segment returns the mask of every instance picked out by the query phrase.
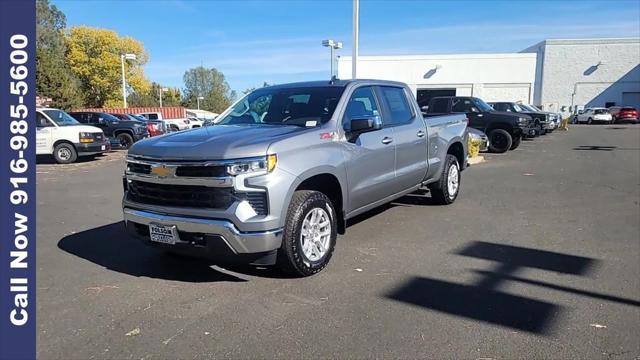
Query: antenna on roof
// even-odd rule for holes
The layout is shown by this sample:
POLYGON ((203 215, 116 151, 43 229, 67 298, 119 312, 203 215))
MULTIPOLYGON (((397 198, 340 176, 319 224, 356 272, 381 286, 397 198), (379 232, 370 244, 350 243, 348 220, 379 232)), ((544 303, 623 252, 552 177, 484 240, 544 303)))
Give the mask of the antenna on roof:
POLYGON ((332 75, 331 79, 330 80, 329 84, 333 85, 337 80, 339 80, 336 75, 332 75))

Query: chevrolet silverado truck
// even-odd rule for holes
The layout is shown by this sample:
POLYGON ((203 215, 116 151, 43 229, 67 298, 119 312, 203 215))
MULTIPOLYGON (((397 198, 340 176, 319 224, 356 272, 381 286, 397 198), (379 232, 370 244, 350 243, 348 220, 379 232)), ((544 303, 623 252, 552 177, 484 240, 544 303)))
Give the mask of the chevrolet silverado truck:
POLYGON ((338 234, 345 234, 347 220, 425 186, 429 188, 433 202, 451 205, 459 194, 461 177, 467 158, 467 118, 462 114, 424 118, 409 88, 403 83, 374 80, 333 80, 289 84, 260 88, 243 97, 218 117, 213 125, 140 141, 130 148, 123 180, 124 192, 122 203, 124 219, 129 233, 148 244, 162 247, 169 252, 209 258, 220 262, 239 261, 256 265, 277 265, 295 276, 309 276, 322 270, 331 259, 338 234))
POLYGON ((489 136, 489 151, 497 153, 503 153, 507 151, 516 149, 520 144, 523 136, 530 136, 535 134, 532 118, 525 114, 515 114, 511 112, 496 111, 481 99, 473 97, 451 96, 444 97, 435 97, 430 100, 427 110, 426 116, 428 117, 459 113, 466 114, 469 120, 469 127, 475 128, 484 132, 489 136))

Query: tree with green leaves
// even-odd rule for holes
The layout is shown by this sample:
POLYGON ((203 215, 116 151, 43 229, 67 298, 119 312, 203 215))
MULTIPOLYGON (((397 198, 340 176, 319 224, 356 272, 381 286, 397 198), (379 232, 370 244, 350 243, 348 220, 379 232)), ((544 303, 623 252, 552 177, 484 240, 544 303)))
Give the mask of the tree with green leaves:
POLYGON ((220 113, 226 109, 232 102, 235 98, 235 92, 231 90, 227 82, 223 73, 214 68, 209 69, 201 66, 187 70, 183 77, 184 82, 183 99, 183 105, 190 108, 197 108, 198 96, 203 98, 200 102, 200 109, 220 113))
POLYGON ((82 106, 82 97, 79 88, 79 82, 66 61, 65 54, 67 50, 64 38, 64 29, 66 25, 66 16, 54 5, 50 5, 48 0, 36 0, 36 94, 42 97, 48 97, 52 99, 52 105, 66 110, 82 106))
POLYGON ((162 88, 167 89, 167 91, 162 92, 162 107, 177 106, 181 106, 181 94, 180 89, 176 88, 167 87, 153 81, 148 91, 136 92, 130 94, 127 98, 128 105, 132 107, 155 107, 160 106, 160 92, 162 88))

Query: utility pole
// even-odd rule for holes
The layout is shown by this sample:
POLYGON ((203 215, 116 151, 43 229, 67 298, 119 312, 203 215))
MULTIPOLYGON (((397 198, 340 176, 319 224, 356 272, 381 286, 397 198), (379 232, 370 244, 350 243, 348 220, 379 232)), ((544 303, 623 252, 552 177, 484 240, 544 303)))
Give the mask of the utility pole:
POLYGON ((352 57, 352 79, 356 79, 357 77, 358 48, 359 36, 359 0, 353 0, 353 34, 352 57))

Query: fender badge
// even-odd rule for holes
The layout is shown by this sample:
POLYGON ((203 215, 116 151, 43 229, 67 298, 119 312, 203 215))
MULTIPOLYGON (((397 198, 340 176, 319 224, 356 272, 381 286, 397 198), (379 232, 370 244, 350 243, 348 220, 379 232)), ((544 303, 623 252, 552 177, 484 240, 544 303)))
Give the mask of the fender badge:
POLYGON ((328 140, 333 138, 334 134, 334 132, 331 132, 327 133, 320 133, 320 139, 323 140, 328 140))

